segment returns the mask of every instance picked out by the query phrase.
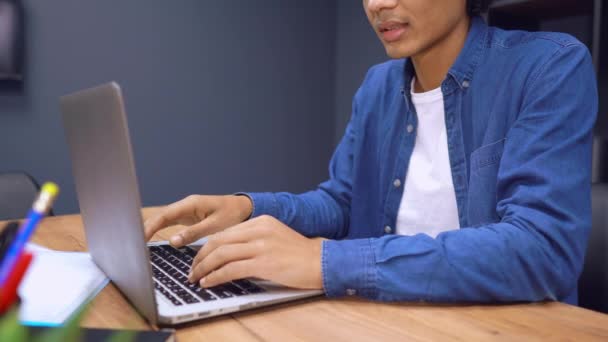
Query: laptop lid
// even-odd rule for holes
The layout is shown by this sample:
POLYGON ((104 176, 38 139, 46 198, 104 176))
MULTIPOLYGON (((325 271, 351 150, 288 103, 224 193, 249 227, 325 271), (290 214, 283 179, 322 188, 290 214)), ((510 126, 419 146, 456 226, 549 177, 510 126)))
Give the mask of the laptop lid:
POLYGON ((88 246, 94 261, 119 288, 151 324, 157 324, 157 309, 150 262, 144 234, 141 212, 141 205, 123 101, 119 85, 113 82, 93 88, 81 91, 61 97, 60 101, 65 131, 72 161, 73 173, 88 246))

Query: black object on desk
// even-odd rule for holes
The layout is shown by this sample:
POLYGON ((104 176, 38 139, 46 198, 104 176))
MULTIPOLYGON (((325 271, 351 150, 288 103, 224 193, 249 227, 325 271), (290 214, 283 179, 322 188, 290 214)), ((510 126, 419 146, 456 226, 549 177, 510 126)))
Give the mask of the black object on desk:
MULTIPOLYGON (((114 340, 119 341, 144 342, 172 342, 176 341, 174 333, 174 330, 148 331, 120 330, 85 328, 80 328, 78 341, 96 342, 97 341, 110 341, 114 340)), ((43 337, 44 334, 61 328, 28 327, 30 332, 30 336, 34 339, 43 337)))
POLYGON ((12 222, 7 223, 0 233, 0 263, 1 263, 9 247, 17 234, 19 227, 19 222, 15 221, 10 221, 12 222))

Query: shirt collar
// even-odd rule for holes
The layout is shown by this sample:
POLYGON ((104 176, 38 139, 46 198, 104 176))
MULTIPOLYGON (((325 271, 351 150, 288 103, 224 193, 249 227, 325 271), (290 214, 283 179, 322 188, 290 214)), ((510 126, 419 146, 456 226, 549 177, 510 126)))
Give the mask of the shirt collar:
MULTIPOLYGON (((451 76, 460 88, 467 88, 473 79, 474 72, 482 57, 485 50, 485 43, 487 39, 488 26, 480 16, 474 16, 471 21, 471 26, 464 46, 454 64, 449 70, 446 80, 451 76)), ((411 59, 405 59, 404 76, 404 82, 402 86, 402 90, 408 93, 411 91, 411 83, 412 79, 415 75, 415 71, 411 59)))

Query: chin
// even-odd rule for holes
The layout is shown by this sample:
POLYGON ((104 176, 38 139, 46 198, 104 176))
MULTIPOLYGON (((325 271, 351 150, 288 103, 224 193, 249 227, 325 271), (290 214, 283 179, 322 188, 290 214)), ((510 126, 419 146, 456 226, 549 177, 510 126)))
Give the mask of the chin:
POLYGON ((394 59, 399 59, 406 58, 410 57, 415 54, 415 49, 409 48, 411 47, 390 45, 386 44, 385 47, 386 54, 391 58, 394 59))

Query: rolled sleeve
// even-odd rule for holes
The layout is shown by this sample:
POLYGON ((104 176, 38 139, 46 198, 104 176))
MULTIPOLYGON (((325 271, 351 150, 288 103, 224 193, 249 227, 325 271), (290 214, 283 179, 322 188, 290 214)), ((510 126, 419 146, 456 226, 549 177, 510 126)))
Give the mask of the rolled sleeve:
POLYGON ((254 218, 263 215, 269 215, 275 217, 280 217, 280 207, 278 202, 274 193, 247 193, 241 192, 234 195, 241 196, 246 196, 251 200, 252 204, 252 213, 249 219, 254 218))
POLYGON ((357 240, 347 240, 339 241, 329 240, 323 241, 322 250, 322 267, 323 285, 325 292, 328 297, 339 297, 349 295, 355 295, 370 298, 376 297, 376 273, 374 252, 371 239, 359 239, 357 240))

